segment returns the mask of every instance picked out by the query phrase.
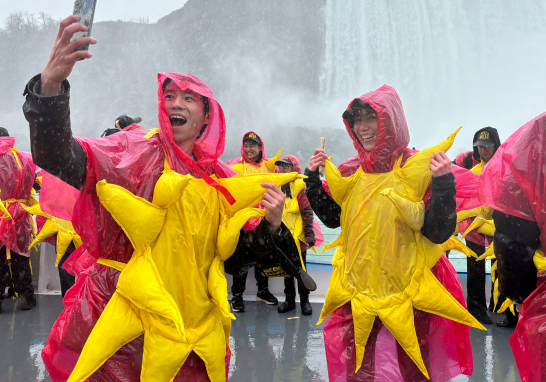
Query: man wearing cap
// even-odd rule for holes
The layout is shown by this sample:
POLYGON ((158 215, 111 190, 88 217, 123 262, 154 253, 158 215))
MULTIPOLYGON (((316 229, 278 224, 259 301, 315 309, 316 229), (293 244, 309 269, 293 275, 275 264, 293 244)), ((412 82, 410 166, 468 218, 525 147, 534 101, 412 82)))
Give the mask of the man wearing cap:
MULTIPOLYGON (((467 299, 468 311, 482 323, 491 325, 492 321, 487 313, 487 309, 485 289, 486 284, 485 267, 485 261, 476 261, 475 258, 467 258, 467 299)), ((468 160, 464 160, 465 167, 480 176, 482 169, 493 156, 500 145, 500 141, 498 133, 496 129, 492 127, 486 127, 477 131, 474 136, 473 143, 472 161, 468 160), (473 165, 476 161, 479 164, 473 165)), ((479 233, 476 230, 469 233, 466 237, 466 245, 479 256, 484 253, 488 244, 492 242, 493 238, 479 233)), ((513 316, 496 323, 500 326, 511 326, 511 319, 517 320, 513 316)), ((491 298, 490 306, 490 310, 493 310, 493 298, 491 298)))
MULTIPOLYGON (((241 157, 225 162, 240 175, 263 173, 275 173, 275 162, 281 158, 279 152, 275 158, 268 160, 264 157, 265 148, 261 137, 253 131, 244 134, 241 149, 241 157)), ((231 304, 233 310, 237 312, 244 312, 245 310, 243 299, 243 294, 246 288, 247 273, 237 276, 233 276, 232 293, 233 296, 231 304)), ((274 305, 278 304, 277 298, 270 293, 268 286, 268 278, 255 269, 255 277, 258 291, 256 298, 257 301, 262 301, 269 305, 274 305)))
MULTIPOLYGON (((306 266, 306 251, 315 245, 315 235, 313 225, 313 211, 305 192, 305 183, 300 179, 282 186, 281 189, 286 196, 283 217, 283 221, 290 230, 293 237, 297 240, 300 250, 302 263, 306 266)), ((295 301, 296 291, 293 277, 284 277, 284 283, 285 287, 284 292, 286 297, 285 302, 278 307, 279 313, 284 313, 295 309, 295 301)), ((288 155, 281 160, 274 162, 279 169, 279 173, 287 173, 294 172, 302 173, 299 158, 293 155, 288 155)), ((300 297, 300 301, 301 311, 303 315, 312 315, 312 308, 309 302, 309 291, 302 285, 298 281, 298 290, 300 297)))

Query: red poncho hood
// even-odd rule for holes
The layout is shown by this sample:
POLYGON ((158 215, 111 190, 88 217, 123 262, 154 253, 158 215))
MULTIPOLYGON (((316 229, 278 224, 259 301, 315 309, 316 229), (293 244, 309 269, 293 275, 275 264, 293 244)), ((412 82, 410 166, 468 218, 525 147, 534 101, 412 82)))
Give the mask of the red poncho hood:
POLYGON ((302 174, 301 164, 300 160, 297 156, 293 155, 287 155, 281 159, 286 159, 290 160, 293 166, 293 172, 297 172, 300 174, 302 174))
MULTIPOLYGON (((14 146, 15 141, 13 137, 0 137, 0 199, 4 201, 12 199, 19 200, 26 200, 30 197, 34 181, 34 176, 36 168, 29 153, 18 152, 9 150, 14 146)), ((7 209, 12 217, 12 220, 4 219, 0 219, 0 247, 6 246, 17 253, 24 256, 30 256, 29 246, 31 241, 32 224, 30 215, 23 208, 20 202, 15 202, 7 204, 7 209)))
MULTIPOLYGON (((96 183, 102 180, 121 186, 138 196, 151 202, 155 185, 164 170, 165 156, 171 168, 181 174, 189 174, 201 178, 224 194, 229 201, 231 195, 213 179, 211 175, 221 178, 236 175, 235 171, 218 159, 224 150, 226 126, 223 112, 210 89, 198 78, 189 74, 169 73, 159 73, 158 78, 158 102, 159 134, 150 133, 146 135, 139 129, 125 130, 105 138, 76 138, 82 147, 87 157, 86 180, 73 210, 72 222, 76 231, 81 237, 86 248, 93 257, 104 257, 119 261, 128 261, 132 252, 132 246, 124 233, 111 216, 101 205, 96 194, 96 183), (201 137, 195 142, 194 153, 196 160, 192 159, 175 144, 168 114, 165 105, 163 90, 163 83, 169 78, 182 90, 190 90, 209 99, 209 122, 201 137)), ((66 205, 65 211, 69 211, 70 207, 66 205)))
MULTIPOLYGON (((391 171, 397 158, 403 153, 409 143, 410 137, 401 101, 394 88, 384 85, 376 90, 367 93, 357 98, 370 105, 376 111, 378 124, 376 144, 373 150, 368 152, 363 148, 353 132, 347 119, 343 119, 346 128, 353 141, 354 146, 358 152, 359 162, 364 172, 369 173, 382 173, 391 171)), ((347 110, 351 108, 354 100, 348 105, 347 110)))
POLYGON ((536 221, 541 231, 541 241, 543 249, 546 249, 546 185, 545 181, 546 155, 546 112, 523 125, 504 142, 484 168, 479 178, 478 191, 481 202, 489 207, 506 214, 532 221, 536 221))
POLYGON ((243 163, 250 163, 258 166, 264 161, 269 160, 265 156, 265 145, 263 140, 260 135, 252 131, 249 131, 243 135, 243 137, 240 150, 241 156, 240 158, 235 158, 225 162, 229 165, 243 163), (244 150, 244 137, 249 134, 254 134, 260 139, 261 143, 261 148, 260 152, 261 152, 260 160, 257 162, 253 160, 249 159, 244 150))
POLYGON ((14 146, 15 140, 13 137, 0 137, 0 155, 3 155, 8 151, 14 146))

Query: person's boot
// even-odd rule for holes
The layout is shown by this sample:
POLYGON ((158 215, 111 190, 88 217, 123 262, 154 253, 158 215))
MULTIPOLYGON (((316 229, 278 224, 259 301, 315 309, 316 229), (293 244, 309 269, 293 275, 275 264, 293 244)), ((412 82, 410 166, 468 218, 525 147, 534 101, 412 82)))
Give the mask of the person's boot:
POLYGON ((289 311, 294 310, 296 306, 295 303, 295 296, 287 295, 286 296, 285 302, 278 307, 278 312, 281 313, 285 313, 289 311))
POLYGON ((268 288, 265 289, 261 291, 260 292, 259 290, 256 296, 256 301, 262 301, 269 305, 274 305, 278 304, 278 301, 276 297, 271 294, 268 288))
POLYGON ((231 303, 232 310, 236 312, 244 312, 245 310, 242 294, 236 293, 238 294, 233 294, 233 297, 231 303))
POLYGON ((303 315, 311 315, 312 313, 312 308, 309 302, 309 295, 305 294, 306 295, 301 295, 300 293, 300 303, 301 311, 303 315))
POLYGON ((517 321, 515 322, 513 322, 505 318, 506 319, 498 320, 496 323, 497 326, 502 327, 511 328, 516 327, 517 323, 517 321))
POLYGON ((31 309, 36 306, 36 299, 34 293, 30 294, 26 295, 20 294, 19 297, 21 304, 21 310, 25 311, 31 309))
POLYGON ((473 313, 471 313, 480 323, 485 324, 492 324, 492 321, 487 312, 487 309, 484 311, 473 313))

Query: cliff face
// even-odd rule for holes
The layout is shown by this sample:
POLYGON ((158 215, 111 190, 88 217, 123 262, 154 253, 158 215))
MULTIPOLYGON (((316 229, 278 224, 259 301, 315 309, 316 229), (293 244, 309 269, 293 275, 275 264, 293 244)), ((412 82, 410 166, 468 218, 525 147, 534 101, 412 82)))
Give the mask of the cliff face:
MULTIPOLYGON (((305 95, 318 93, 320 68, 324 47, 324 26, 323 9, 326 1, 282 0, 273 2, 264 0, 189 0, 182 8, 162 18, 155 25, 126 22, 99 22, 94 25, 93 34, 99 43, 91 48, 93 59, 78 63, 69 79, 72 85, 71 104, 73 129, 77 135, 98 136, 105 129, 113 126, 114 118, 123 113, 142 117, 144 125, 149 128, 157 127, 157 73, 167 71, 187 72, 197 75, 209 85, 224 109, 228 123, 228 142, 239 142, 241 133, 250 129, 263 132, 285 125, 283 118, 285 106, 279 106, 277 99, 305 95)), ((18 146, 28 150, 28 126, 20 110, 23 101, 22 92, 26 81, 43 68, 57 32, 57 24, 40 25, 22 20, 24 25, 7 25, 0 33, 0 124, 11 130, 18 140, 18 146)), ((233 150, 227 144, 225 156, 238 155, 238 146, 233 150)))

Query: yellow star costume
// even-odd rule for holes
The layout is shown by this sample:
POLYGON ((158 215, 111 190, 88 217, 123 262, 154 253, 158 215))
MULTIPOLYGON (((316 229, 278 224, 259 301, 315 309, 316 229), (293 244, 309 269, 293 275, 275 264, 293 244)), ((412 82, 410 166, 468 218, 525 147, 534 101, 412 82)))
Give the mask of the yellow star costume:
POLYGON ((420 353, 414 322, 413 308, 444 317, 463 324, 486 330, 483 326, 447 292, 430 270, 442 255, 445 247, 434 244, 422 235, 420 230, 424 223, 425 206, 422 200, 432 176, 429 164, 431 156, 438 151, 446 151, 451 147, 457 131, 439 144, 415 154, 401 168, 402 155, 398 158, 392 171, 384 173, 364 173, 360 167, 351 177, 342 177, 339 171, 330 161, 325 162, 326 179, 333 198, 341 207, 341 235, 330 247, 339 245, 332 260, 334 268, 319 322, 350 301, 354 319, 357 371, 361 366, 367 341, 375 319, 379 318, 427 378, 428 374, 420 353))
POLYGON ((144 334, 144 351, 141 376, 141 381, 172 381, 190 353, 194 351, 205 362, 209 378, 214 382, 225 381, 224 359, 230 331, 232 316, 227 298, 227 284, 224 273, 224 261, 231 256, 237 246, 240 230, 249 218, 265 216, 266 211, 249 207, 257 205, 266 189, 259 184, 269 181, 280 186, 299 177, 298 173, 282 174, 259 174, 215 179, 235 197, 236 202, 233 206, 214 188, 207 185, 204 180, 171 171, 166 160, 164 173, 156 184, 152 203, 135 196, 124 188, 101 181, 97 185, 97 193, 101 202, 127 234, 135 250, 129 263, 124 264, 108 260, 98 261, 121 271, 116 291, 99 319, 87 341, 69 381, 84 381, 123 345, 144 334))
POLYGON ((242 162, 244 163, 231 164, 230 167, 234 169, 238 174, 244 174, 267 173, 274 173, 276 168, 275 162, 279 160, 281 155, 281 151, 279 150, 276 156, 271 159, 267 161, 262 161, 258 166, 252 163, 242 162))
POLYGON ((73 242, 76 248, 82 245, 82 241, 79 235, 75 231, 71 222, 66 220, 51 216, 42 211, 39 204, 37 204, 30 207, 23 206, 24 209, 32 215, 45 217, 47 219, 39 233, 36 236, 33 242, 31 243, 29 248, 36 247, 37 244, 56 234, 57 234, 56 245, 56 259, 55 266, 57 266, 71 243, 73 242))
MULTIPOLYGON (((297 198, 300 193, 304 190, 306 186, 303 180, 297 178, 296 182, 290 183, 291 198, 286 197, 285 202, 285 208, 283 212, 283 222, 290 231, 296 243, 303 269, 306 270, 304 262, 302 257, 300 244, 299 241, 303 242, 305 245, 309 246, 305 238, 305 233, 303 227, 303 220, 300 211, 300 207, 297 198)), ((316 253, 318 253, 314 246, 310 248, 316 253)))

